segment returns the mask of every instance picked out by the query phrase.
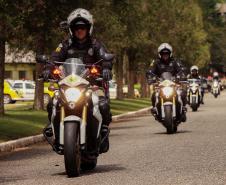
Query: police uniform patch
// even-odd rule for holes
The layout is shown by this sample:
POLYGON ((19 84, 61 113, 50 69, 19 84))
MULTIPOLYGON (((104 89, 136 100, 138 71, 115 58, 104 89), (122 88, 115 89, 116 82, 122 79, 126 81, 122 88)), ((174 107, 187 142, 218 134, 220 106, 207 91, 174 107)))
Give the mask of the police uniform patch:
POLYGON ((94 53, 93 48, 89 48, 88 53, 90 56, 93 56, 94 53))
POLYGON ((63 46, 61 42, 56 49, 55 51, 58 52, 60 52, 63 46))
POLYGON ((68 54, 74 54, 75 52, 75 50, 71 49, 69 51, 68 49, 68 54))
POLYGON ((155 62, 154 59, 150 65, 150 67, 153 67, 155 62))

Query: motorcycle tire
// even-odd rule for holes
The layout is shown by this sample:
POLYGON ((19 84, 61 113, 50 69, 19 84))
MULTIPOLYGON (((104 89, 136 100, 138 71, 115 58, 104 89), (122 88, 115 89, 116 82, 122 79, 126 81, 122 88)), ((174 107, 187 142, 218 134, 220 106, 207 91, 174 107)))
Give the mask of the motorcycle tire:
POLYGON ((168 105, 164 107, 165 115, 164 125, 165 125, 167 130, 167 134, 173 134, 175 132, 175 128, 172 115, 172 106, 170 105, 168 105))
POLYGON ((66 173, 67 173, 68 177, 76 177, 80 175, 81 154, 80 152, 79 133, 80 127, 78 123, 72 122, 66 122, 64 126, 64 157, 66 173))
POLYGON ((198 110, 198 105, 196 104, 191 104, 192 111, 195 112, 198 110))

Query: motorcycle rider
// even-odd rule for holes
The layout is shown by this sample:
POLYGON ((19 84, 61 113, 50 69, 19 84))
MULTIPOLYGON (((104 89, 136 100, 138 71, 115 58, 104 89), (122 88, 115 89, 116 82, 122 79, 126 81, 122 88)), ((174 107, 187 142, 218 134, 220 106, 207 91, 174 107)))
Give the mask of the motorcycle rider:
MULTIPOLYGON (((148 78, 148 82, 150 85, 154 79, 155 81, 156 76, 160 78, 162 73, 166 72, 170 72, 174 77, 183 77, 183 79, 185 75, 183 70, 183 66, 180 61, 175 60, 173 57, 173 50, 171 45, 167 43, 162 43, 158 48, 158 56, 157 60, 153 61, 148 72, 146 74, 147 80, 148 78)), ((186 110, 187 112, 186 105, 187 101, 186 97, 186 93, 185 90, 182 90, 181 95, 182 103, 183 103, 182 107, 183 113, 182 121, 185 122, 186 120, 186 110)), ((156 98, 155 93, 153 93, 151 98, 152 104, 153 107, 152 107, 151 111, 153 115, 157 115, 157 109, 155 106, 156 98)))
POLYGON ((218 72, 214 72, 213 75, 213 80, 221 81, 219 79, 219 73, 218 72))
MULTIPOLYGON (((200 84, 202 82, 202 78, 203 77, 199 76, 199 70, 198 66, 194 65, 190 68, 190 73, 187 77, 187 79, 195 79, 200 80, 200 84)), ((204 104, 204 89, 201 85, 201 103, 204 104)))
POLYGON ((219 75, 219 73, 218 72, 214 72, 213 75, 213 82, 214 80, 218 82, 220 86, 220 89, 222 89, 222 86, 221 81, 219 75))
MULTIPOLYGON (((84 9, 80 8, 76 9, 70 13, 67 19, 67 23, 70 37, 59 44, 59 45, 56 49, 52 54, 51 61, 63 62, 69 58, 82 58, 85 64, 93 64, 103 59, 98 65, 102 66, 102 71, 103 80, 107 81, 111 80, 112 76, 111 69, 112 71, 112 59, 107 60, 104 56, 107 52, 103 44, 92 37, 93 27, 93 17, 90 12, 84 9)), ((101 131, 102 140, 102 144, 100 149, 101 153, 108 151, 109 147, 109 141, 108 137, 109 133, 109 125, 112 120, 112 116, 110 110, 109 100, 106 87, 102 87, 102 82, 101 84, 94 84, 101 87, 101 88, 105 88, 105 92, 99 96, 99 105, 100 111, 102 115, 103 121, 101 131)), ((59 114, 55 116, 54 123, 54 127, 56 138, 59 137, 59 123, 60 121, 59 114)), ((47 106, 49 120, 51 120, 53 104, 51 101, 47 106)), ((53 135, 53 133, 50 125, 48 125, 44 131, 44 132, 48 137, 53 135)), ((46 70, 44 73, 44 78, 48 78, 50 71, 46 70)), ((57 148, 59 144, 57 138, 53 146, 57 148)))

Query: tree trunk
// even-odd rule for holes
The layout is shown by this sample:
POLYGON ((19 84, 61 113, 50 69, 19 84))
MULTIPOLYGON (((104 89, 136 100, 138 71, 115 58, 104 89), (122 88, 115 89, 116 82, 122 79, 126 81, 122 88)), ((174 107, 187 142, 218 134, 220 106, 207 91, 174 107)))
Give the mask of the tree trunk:
POLYGON ((134 70, 129 69, 131 70, 129 70, 129 74, 128 89, 128 98, 134 98, 134 78, 135 74, 134 70))
POLYGON ((117 98, 118 100, 122 100, 123 98, 123 56, 124 54, 123 50, 118 58, 117 56, 116 63, 116 72, 117 76, 116 74, 117 88, 117 98))
POLYGON ((2 117, 4 114, 4 81, 5 65, 5 45, 6 41, 4 39, 0 39, 0 116, 2 117))
POLYGON ((143 72, 140 77, 141 91, 141 97, 143 98, 147 97, 147 84, 146 80, 145 75, 143 72))
POLYGON ((134 98, 134 83, 135 79, 134 81, 135 77, 135 54, 136 56, 135 50, 131 48, 132 49, 129 49, 127 50, 129 69, 128 77, 129 75, 128 80, 129 80, 128 83, 128 97, 130 98, 134 98))
MULTIPOLYGON (((42 65, 38 63, 36 63, 36 73, 35 77, 36 77, 35 81, 36 81, 35 91, 35 95, 34 104, 33 106, 34 110, 43 110, 44 108, 44 100, 43 96, 44 88, 43 80, 41 80, 40 81, 39 76, 42 72, 42 68, 43 69, 42 65)), ((40 34, 37 39, 37 43, 36 46, 37 50, 36 54, 39 55, 44 54, 45 42, 45 38, 44 34, 40 34)))

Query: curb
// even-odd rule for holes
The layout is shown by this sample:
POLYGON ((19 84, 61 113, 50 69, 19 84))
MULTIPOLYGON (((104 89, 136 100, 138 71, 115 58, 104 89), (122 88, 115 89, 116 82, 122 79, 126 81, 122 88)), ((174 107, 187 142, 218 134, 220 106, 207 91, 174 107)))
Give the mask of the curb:
MULTIPOLYGON (((44 141, 45 141, 43 134, 38 135, 21 138, 16 140, 9 141, 2 143, 0 143, 0 153, 3 152, 9 152, 13 151, 18 148, 22 148, 27 146, 30 145, 44 141)), ((141 110, 126 113, 111 117, 113 122, 118 121, 122 119, 135 117, 150 113, 150 108, 145 108, 143 109, 139 109, 141 110)))

